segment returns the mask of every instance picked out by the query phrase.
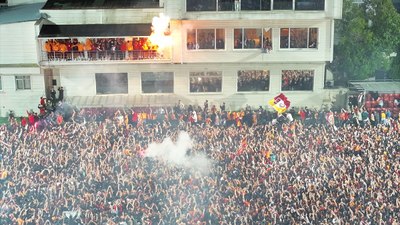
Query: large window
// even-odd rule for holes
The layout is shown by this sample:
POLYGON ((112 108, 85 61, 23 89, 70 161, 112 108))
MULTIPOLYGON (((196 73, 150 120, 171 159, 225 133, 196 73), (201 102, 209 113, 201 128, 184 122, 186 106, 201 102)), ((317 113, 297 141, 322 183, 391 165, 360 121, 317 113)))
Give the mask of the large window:
POLYGON ((19 90, 24 90, 31 89, 31 85, 30 76, 15 76, 16 85, 16 89, 19 90))
POLYGON ((263 48, 268 50, 272 50, 272 29, 270 28, 259 29, 257 28, 241 28, 239 29, 234 29, 234 49, 258 49, 263 48))
POLYGON ((225 30, 223 29, 195 29, 191 30, 187 30, 187 48, 188 50, 207 49, 224 49, 225 47, 225 30))
POLYGON ((318 42, 318 28, 281 28, 280 33, 280 48, 313 48, 313 49, 317 48, 318 42))
POLYGON ((97 73, 95 74, 96 86, 96 90, 97 94, 127 94, 128 92, 128 78, 127 73, 97 73))
POLYGON ((209 71, 207 72, 190 72, 190 91, 191 93, 202 92, 221 92, 222 86, 222 72, 218 71, 209 71))
POLYGON ((269 71, 261 70, 240 70, 242 71, 238 71, 237 90, 239 92, 260 91, 269 91, 270 76, 269 71))
POLYGON ((282 73, 282 91, 286 91, 305 90, 313 90, 314 76, 314 70, 283 70, 282 73))
POLYGON ((293 0, 274 0, 273 9, 276 10, 292 10, 293 8, 293 0))
POLYGON ((295 5, 295 10, 324 10, 325 6, 325 0, 296 0, 295 5))
POLYGON ((324 10, 325 6, 325 0, 261 0, 203 0, 186 0, 187 10, 188 12, 205 11, 228 11, 251 10, 255 11, 264 10, 302 10, 324 10))
POLYGON ((242 0, 241 3, 241 10, 271 10, 271 0, 248 0, 244 1, 242 0))
POLYGON ((141 75, 142 93, 173 93, 174 89, 174 76, 173 72, 142 72, 141 75))
POLYGON ((186 4, 187 10, 188 12, 193 11, 216 11, 216 0, 186 0, 186 4))

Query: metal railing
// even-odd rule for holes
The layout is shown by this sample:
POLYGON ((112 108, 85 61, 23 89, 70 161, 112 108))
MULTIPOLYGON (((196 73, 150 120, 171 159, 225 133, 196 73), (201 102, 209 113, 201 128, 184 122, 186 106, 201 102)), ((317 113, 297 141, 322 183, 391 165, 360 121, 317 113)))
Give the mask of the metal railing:
POLYGON ((126 60, 130 61, 141 60, 146 60, 150 59, 155 60, 161 60, 170 59, 155 50, 143 50, 125 51, 121 51, 117 50, 115 51, 109 50, 101 51, 96 50, 92 51, 68 51, 64 52, 56 51, 47 52, 43 50, 41 56, 42 61, 53 61, 57 62, 68 61, 100 61, 109 60, 113 61, 113 60, 117 61, 126 60))

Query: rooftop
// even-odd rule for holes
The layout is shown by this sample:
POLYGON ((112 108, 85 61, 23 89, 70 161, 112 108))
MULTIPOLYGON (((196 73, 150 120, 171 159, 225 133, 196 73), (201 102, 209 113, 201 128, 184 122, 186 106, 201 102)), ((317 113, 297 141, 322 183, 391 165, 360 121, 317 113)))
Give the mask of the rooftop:
POLYGON ((159 8, 159 0, 77 0, 48 0, 42 9, 49 10, 57 10, 80 9, 107 9, 128 8, 159 8))
POLYGON ((11 6, 7 7, 1 7, 0 10, 0 24, 16 23, 19 22, 34 21, 38 20, 41 16, 40 13, 40 9, 44 6, 44 2, 41 3, 27 4, 11 6))

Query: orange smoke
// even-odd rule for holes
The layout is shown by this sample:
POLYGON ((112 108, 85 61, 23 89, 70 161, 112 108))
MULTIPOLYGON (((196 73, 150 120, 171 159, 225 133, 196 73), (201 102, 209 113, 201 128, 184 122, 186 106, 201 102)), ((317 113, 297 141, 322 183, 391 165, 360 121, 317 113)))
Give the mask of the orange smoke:
POLYGON ((162 52, 164 48, 171 46, 172 44, 172 37, 170 36, 170 32, 169 28, 170 18, 161 13, 159 17, 154 17, 152 23, 152 33, 149 38, 149 39, 152 45, 156 45, 157 46, 157 50, 158 52, 162 52))

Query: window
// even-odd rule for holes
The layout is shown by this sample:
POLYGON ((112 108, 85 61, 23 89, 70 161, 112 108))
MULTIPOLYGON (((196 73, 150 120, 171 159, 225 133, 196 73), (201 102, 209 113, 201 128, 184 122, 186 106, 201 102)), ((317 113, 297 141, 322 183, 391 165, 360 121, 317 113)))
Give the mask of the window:
POLYGON ((95 74, 96 84, 96 90, 97 94, 127 94, 128 92, 128 78, 127 73, 97 73, 95 74))
POLYGON ((186 0, 186 8, 188 12, 193 11, 216 11, 216 0, 186 0))
POLYGON ((293 8, 293 0, 274 0, 273 3, 273 9, 276 10, 292 10, 293 8))
POLYGON ((221 92, 222 86, 222 72, 214 71, 210 71, 208 72, 190 72, 190 91, 191 93, 202 92, 221 92))
POLYGON ((239 29, 234 29, 234 49, 258 49, 263 48, 265 49, 272 50, 272 29, 270 28, 259 29, 249 28, 241 28, 239 29))
POLYGON ((30 76, 15 76, 16 85, 16 89, 19 90, 26 90, 31 89, 31 85, 30 76))
POLYGON ((225 30, 223 29, 196 29, 192 30, 188 30, 187 33, 187 49, 189 50, 204 49, 224 49, 225 47, 225 30))
POLYGON ((269 84, 270 80, 269 71, 261 70, 241 70, 243 71, 238 71, 237 90, 239 92, 260 91, 269 91, 269 84))
POLYGON ((280 48, 317 48, 318 42, 318 28, 281 28, 280 33, 280 48))
POLYGON ((314 70, 283 70, 282 73, 282 91, 286 91, 305 90, 313 90, 314 72, 314 70))
POLYGON ((218 11, 233 11, 235 10, 234 5, 234 1, 230 0, 218 0, 218 11))
POLYGON ((173 72, 141 72, 141 77, 142 93, 173 93, 174 89, 174 76, 173 72))
POLYGON ((295 10, 324 10, 325 6, 325 0, 296 0, 295 3, 295 10))
POLYGON ((271 10, 271 0, 250 0, 244 1, 242 0, 241 3, 241 10, 271 10))

